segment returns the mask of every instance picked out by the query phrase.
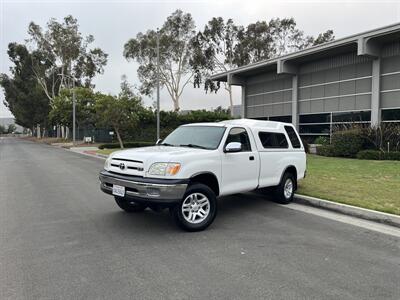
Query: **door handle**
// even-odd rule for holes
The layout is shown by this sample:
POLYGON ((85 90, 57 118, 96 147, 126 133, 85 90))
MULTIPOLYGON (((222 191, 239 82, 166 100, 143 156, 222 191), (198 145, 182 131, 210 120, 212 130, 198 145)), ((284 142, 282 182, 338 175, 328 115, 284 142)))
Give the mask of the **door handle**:
POLYGON ((249 160, 253 161, 254 160, 254 156, 250 156, 249 159, 249 160))

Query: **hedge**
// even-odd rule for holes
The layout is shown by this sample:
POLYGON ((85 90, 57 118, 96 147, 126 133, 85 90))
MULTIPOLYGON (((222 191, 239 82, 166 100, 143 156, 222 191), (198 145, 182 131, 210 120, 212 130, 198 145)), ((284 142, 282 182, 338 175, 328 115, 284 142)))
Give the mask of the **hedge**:
POLYGON ((330 141, 329 138, 328 138, 324 136, 320 136, 316 138, 313 143, 315 144, 324 145, 328 145, 330 141))
POLYGON ((332 145, 319 145, 321 146, 317 146, 316 151, 317 151, 317 155, 332 157, 336 156, 334 146, 332 145))
POLYGON ((357 153, 363 149, 364 140, 363 140, 360 129, 353 129, 349 130, 341 131, 332 133, 331 144, 333 147, 333 152, 334 156, 345 157, 352 157, 352 158, 356 157, 357 153))
MULTIPOLYGON (((152 142, 125 142, 124 145, 125 149, 126 148, 143 147, 156 145, 152 142)), ((99 149, 111 149, 120 148, 120 144, 118 143, 107 143, 99 145, 99 149)))
POLYGON ((359 159, 372 160, 399 160, 400 162, 400 153, 399 151, 395 152, 384 152, 376 150, 364 150, 357 153, 357 158, 359 159))

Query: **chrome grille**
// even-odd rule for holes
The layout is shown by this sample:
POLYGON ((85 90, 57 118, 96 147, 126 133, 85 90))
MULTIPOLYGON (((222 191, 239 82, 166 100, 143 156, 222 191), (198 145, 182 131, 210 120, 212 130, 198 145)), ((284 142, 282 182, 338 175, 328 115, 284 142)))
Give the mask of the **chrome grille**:
POLYGON ((116 157, 118 158, 112 158, 110 165, 111 167, 111 171, 122 174, 133 175, 143 176, 143 172, 144 170, 142 161, 131 159, 120 158, 116 157))

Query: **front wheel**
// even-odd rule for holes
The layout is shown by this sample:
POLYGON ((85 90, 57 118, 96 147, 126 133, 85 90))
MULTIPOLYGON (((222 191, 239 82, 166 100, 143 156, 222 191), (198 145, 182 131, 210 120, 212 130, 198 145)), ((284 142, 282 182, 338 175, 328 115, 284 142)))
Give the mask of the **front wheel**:
POLYGON ((276 202, 283 204, 287 204, 291 202, 293 199, 295 188, 295 180, 293 174, 286 172, 288 173, 285 173, 279 185, 276 187, 275 192, 275 196, 276 202))
POLYGON ((171 212, 178 226, 187 231, 200 231, 205 229, 212 223, 216 216, 217 212, 217 203, 215 193, 206 185, 197 183, 189 186, 181 202, 172 208, 171 207, 171 212))
POLYGON ((130 213, 133 212, 140 212, 144 211, 147 207, 148 206, 138 203, 137 203, 127 199, 119 197, 115 197, 115 200, 118 206, 123 210, 130 213))

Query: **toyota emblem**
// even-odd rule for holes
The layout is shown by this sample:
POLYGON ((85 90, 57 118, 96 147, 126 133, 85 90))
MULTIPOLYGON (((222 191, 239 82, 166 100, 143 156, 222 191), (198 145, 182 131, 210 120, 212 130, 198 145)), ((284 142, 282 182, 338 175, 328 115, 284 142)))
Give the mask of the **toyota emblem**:
POLYGON ((119 166, 120 169, 123 170, 124 170, 126 166, 125 165, 124 163, 120 163, 119 166))

